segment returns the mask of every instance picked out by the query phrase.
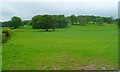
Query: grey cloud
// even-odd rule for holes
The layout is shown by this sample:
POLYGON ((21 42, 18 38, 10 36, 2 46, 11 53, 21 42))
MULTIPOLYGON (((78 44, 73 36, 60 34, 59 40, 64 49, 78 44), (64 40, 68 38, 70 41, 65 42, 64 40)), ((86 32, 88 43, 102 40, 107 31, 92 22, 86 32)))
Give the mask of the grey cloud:
POLYGON ((82 2, 9 2, 7 3, 3 3, 3 7, 1 8, 3 8, 2 13, 3 11, 3 20, 8 20, 13 16, 18 16, 22 18, 23 20, 30 19, 34 16, 40 14, 63 14, 67 16, 72 14, 79 15, 92 15, 107 16, 114 16, 112 17, 117 18, 117 5, 114 3, 94 3, 90 2, 92 3, 82 2))

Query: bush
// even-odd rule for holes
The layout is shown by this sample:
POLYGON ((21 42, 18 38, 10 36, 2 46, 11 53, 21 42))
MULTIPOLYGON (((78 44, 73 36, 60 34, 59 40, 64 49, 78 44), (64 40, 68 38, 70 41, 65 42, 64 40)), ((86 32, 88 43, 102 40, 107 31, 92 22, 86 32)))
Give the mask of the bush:
POLYGON ((10 36, 11 29, 4 29, 2 32, 2 43, 5 43, 8 39, 10 36))
POLYGON ((11 29, 5 29, 1 32, 4 33, 8 38, 10 35, 10 33, 11 29))
POLYGON ((7 34, 2 33, 2 43, 5 43, 8 39, 9 38, 5 35, 7 34))

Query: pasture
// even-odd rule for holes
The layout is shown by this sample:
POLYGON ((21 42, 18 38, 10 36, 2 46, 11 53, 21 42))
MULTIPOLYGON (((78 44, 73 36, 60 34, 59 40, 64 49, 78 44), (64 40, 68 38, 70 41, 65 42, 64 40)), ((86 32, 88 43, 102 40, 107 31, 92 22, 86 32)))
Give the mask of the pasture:
POLYGON ((75 25, 71 25, 66 28, 57 29, 53 32, 42 32, 45 30, 39 29, 32 29, 32 27, 30 26, 24 25, 26 26, 16 29, 12 30, 12 34, 10 39, 6 42, 8 43, 4 43, 2 48, 3 62, 3 70, 116 70, 118 66, 118 30, 117 25, 113 24, 106 24, 103 26, 91 25, 83 26, 75 25))

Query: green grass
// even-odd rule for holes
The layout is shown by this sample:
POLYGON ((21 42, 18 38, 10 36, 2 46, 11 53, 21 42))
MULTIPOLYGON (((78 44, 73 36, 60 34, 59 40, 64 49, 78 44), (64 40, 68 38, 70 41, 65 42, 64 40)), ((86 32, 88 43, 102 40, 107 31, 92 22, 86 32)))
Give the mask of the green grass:
MULTIPOLYGON (((2 69, 2 44, 0 43, 0 72, 2 69)), ((2 34, 1 32, 0 34, 0 42, 3 42, 2 41, 2 34)), ((0 28, 0 30, 2 33, 2 28, 0 28)))
POLYGON ((58 29, 57 28, 55 32, 40 32, 45 30, 33 29, 29 26, 25 26, 18 29, 13 30, 11 38, 7 43, 3 44, 3 70, 42 70, 46 69, 51 70, 68 70, 66 69, 75 70, 101 70, 104 68, 107 70, 116 70, 118 65, 118 41, 117 26, 115 25, 108 25, 100 26, 92 25, 82 26, 77 25, 73 26, 69 26, 68 28, 58 29))
POLYGON ((0 72, 2 69, 2 45, 0 45, 0 72))

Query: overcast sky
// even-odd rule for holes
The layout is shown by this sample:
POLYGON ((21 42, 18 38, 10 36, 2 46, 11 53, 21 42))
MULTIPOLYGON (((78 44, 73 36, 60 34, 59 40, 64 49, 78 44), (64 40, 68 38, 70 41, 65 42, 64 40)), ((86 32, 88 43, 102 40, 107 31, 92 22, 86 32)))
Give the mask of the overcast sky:
POLYGON ((30 20, 33 16, 41 14, 49 14, 53 15, 56 14, 54 15, 65 14, 63 15, 68 16, 72 14, 73 14, 77 16, 78 15, 88 15, 105 16, 114 16, 112 17, 117 18, 118 16, 118 1, 120 0, 43 0, 45 1, 41 0, 29 0, 31 1, 25 0, 27 1, 23 0, 4 0, 0 2, 0 21, 4 21, 9 20, 12 18, 10 17, 17 16, 22 18, 22 20, 30 20))

